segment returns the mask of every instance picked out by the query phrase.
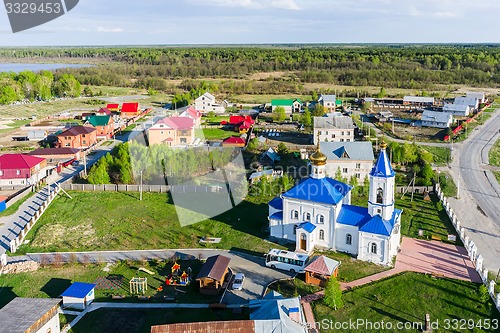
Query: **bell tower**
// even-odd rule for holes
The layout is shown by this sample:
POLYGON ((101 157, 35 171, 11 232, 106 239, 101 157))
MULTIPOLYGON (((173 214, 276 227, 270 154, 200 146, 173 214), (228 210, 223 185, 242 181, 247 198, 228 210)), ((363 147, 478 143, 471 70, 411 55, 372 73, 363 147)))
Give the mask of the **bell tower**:
POLYGON ((380 146, 381 149, 376 162, 370 173, 370 185, 368 205, 368 211, 371 216, 380 215, 383 220, 391 220, 394 210, 395 198, 394 200, 395 173, 392 168, 386 152, 387 144, 383 141, 380 146))
POLYGON ((321 179, 326 177, 325 172, 325 168, 327 160, 327 156, 323 154, 320 150, 320 146, 319 135, 318 133, 317 151, 310 156, 311 168, 311 172, 310 177, 313 178, 317 179, 321 179))

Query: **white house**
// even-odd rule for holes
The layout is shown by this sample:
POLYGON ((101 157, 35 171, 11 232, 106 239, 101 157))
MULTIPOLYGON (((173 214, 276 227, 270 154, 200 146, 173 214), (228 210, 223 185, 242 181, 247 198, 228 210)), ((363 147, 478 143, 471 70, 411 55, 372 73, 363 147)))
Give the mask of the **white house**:
POLYGON ((334 112, 336 109, 336 95, 320 95, 318 99, 318 104, 322 105, 324 107, 329 111, 327 112, 334 112))
POLYGON ((289 114, 290 113, 300 112, 302 107, 302 104, 300 100, 296 99, 273 99, 271 102, 271 110, 274 111, 278 107, 283 107, 285 111, 285 113, 289 114))
POLYGON ((467 105, 470 107, 471 111, 475 111, 478 110, 479 106, 479 99, 475 98, 471 98, 466 96, 465 97, 461 96, 462 97, 456 97, 454 101, 454 104, 457 105, 467 105))
POLYGON ((21 333, 25 332, 34 333, 60 333, 59 306, 61 299, 39 298, 19 298, 14 299, 2 308, 0 310, 0 332, 13 333, 21 333))
POLYGON ((354 176, 360 183, 368 176, 372 168, 374 160, 374 155, 371 142, 320 142, 320 150, 327 156, 326 175, 330 177, 334 177, 339 169, 343 178, 349 179, 354 176))
POLYGON ((403 104, 406 105, 421 106, 432 106, 436 103, 434 97, 414 96, 404 96, 403 99, 403 104))
POLYGON ((225 108, 223 104, 217 103, 215 98, 211 93, 207 92, 206 93, 196 99, 195 102, 194 108, 197 110, 201 111, 203 113, 207 113, 212 111, 216 113, 225 113, 225 108))
POLYGON ((200 128, 201 125, 202 113, 198 110, 192 107, 189 107, 181 113, 180 112, 179 117, 187 117, 192 119, 195 128, 200 128))
POLYGON ((335 116, 331 117, 314 117, 314 133, 318 133, 314 137, 314 144, 317 144, 319 142, 350 142, 354 141, 354 129, 355 127, 352 119, 348 116, 335 116))
POLYGON ((445 104, 443 107, 443 112, 446 113, 450 113, 455 116, 463 116, 463 117, 467 116, 473 111, 469 105, 465 104, 445 104))
POLYGON ((325 172, 327 157, 318 149, 310 158, 312 166, 311 176, 269 203, 269 225, 271 237, 295 242, 296 250, 310 253, 316 248, 324 248, 354 254, 358 259, 386 265, 390 265, 400 246, 400 220, 402 211, 394 208, 395 199, 394 194, 395 173, 390 164, 386 151, 387 144, 382 143, 379 156, 369 175, 370 183, 368 208, 350 205, 352 187, 334 179, 326 177, 325 172))
POLYGON ((95 284, 83 283, 79 282, 75 282, 61 295, 63 300, 63 308, 69 308, 74 309, 83 310, 93 301, 95 297, 94 292, 95 284))
POLYGON ((451 113, 445 112, 438 112, 426 110, 423 113, 421 118, 422 126, 429 127, 443 128, 447 128, 451 126, 453 122, 453 117, 451 113))
POLYGON ((484 92, 466 92, 466 98, 477 99, 481 105, 481 103, 486 103, 487 101, 486 97, 484 92))

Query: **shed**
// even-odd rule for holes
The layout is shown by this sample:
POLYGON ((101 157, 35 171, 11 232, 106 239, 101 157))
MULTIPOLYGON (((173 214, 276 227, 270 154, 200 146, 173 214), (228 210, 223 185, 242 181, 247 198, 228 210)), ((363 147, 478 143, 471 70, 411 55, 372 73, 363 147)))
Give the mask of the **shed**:
POLYGON ((337 278, 338 274, 338 268, 341 263, 325 256, 320 256, 316 258, 304 268, 306 276, 305 280, 307 284, 308 283, 324 287, 326 283, 332 276, 337 278))
POLYGON ((208 258, 205 263, 202 267, 196 279, 199 283, 200 289, 200 293, 204 294, 213 295, 217 295, 223 287, 229 268, 230 258, 221 255, 217 255, 208 258))
POLYGON ((240 137, 230 137, 223 141, 222 144, 223 147, 244 147, 246 143, 245 140, 240 137))
POLYGON ((61 295, 63 299, 63 308, 69 308, 83 310, 93 301, 95 297, 94 292, 95 284, 84 283, 80 282, 75 282, 61 295))
POLYGON ((56 333, 60 333, 59 309, 60 299, 22 298, 16 298, 0 309, 0 329, 2 333, 48 333, 46 332, 56 333))
POLYGON ((2 212, 7 209, 6 204, 7 197, 1 196, 0 197, 0 212, 2 212))

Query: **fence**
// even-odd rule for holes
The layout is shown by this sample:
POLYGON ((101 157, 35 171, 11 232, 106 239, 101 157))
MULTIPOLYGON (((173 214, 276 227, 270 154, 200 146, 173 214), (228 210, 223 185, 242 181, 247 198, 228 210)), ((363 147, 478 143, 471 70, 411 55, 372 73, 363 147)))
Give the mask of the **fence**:
POLYGON ((489 280, 488 271, 483 262, 483 258, 478 251, 477 247, 467 234, 465 229, 454 212, 449 203, 448 198, 446 198, 440 188, 439 184, 436 184, 436 192, 444 207, 446 212, 453 224, 468 253, 469 257, 475 266, 476 270, 479 274, 484 284, 488 289, 488 291, 498 311, 500 311, 500 293, 495 294, 496 282, 493 280, 489 280))
MULTIPOLYGON (((202 186, 180 185, 169 186, 167 185, 142 185, 142 192, 167 193, 167 192, 174 193, 213 193, 222 191, 222 186, 202 186)), ((112 192, 141 192, 141 185, 122 185, 108 184, 102 185, 65 183, 60 186, 65 190, 78 191, 89 191, 112 192)))
POLYGON ((15 253, 19 247, 24 241, 24 239, 28 233, 35 224, 39 219, 55 197, 60 190, 57 186, 54 190, 53 188, 50 193, 45 200, 39 207, 31 217, 27 223, 22 227, 20 231, 14 239, 10 240, 10 252, 15 253))

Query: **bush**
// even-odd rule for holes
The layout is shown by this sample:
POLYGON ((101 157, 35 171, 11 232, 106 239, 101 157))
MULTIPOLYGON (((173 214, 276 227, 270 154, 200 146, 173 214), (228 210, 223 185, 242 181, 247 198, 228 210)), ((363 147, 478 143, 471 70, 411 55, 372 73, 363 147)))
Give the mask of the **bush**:
POLYGON ((489 301, 490 297, 487 287, 483 284, 481 284, 479 288, 479 298, 482 303, 486 303, 489 301))

